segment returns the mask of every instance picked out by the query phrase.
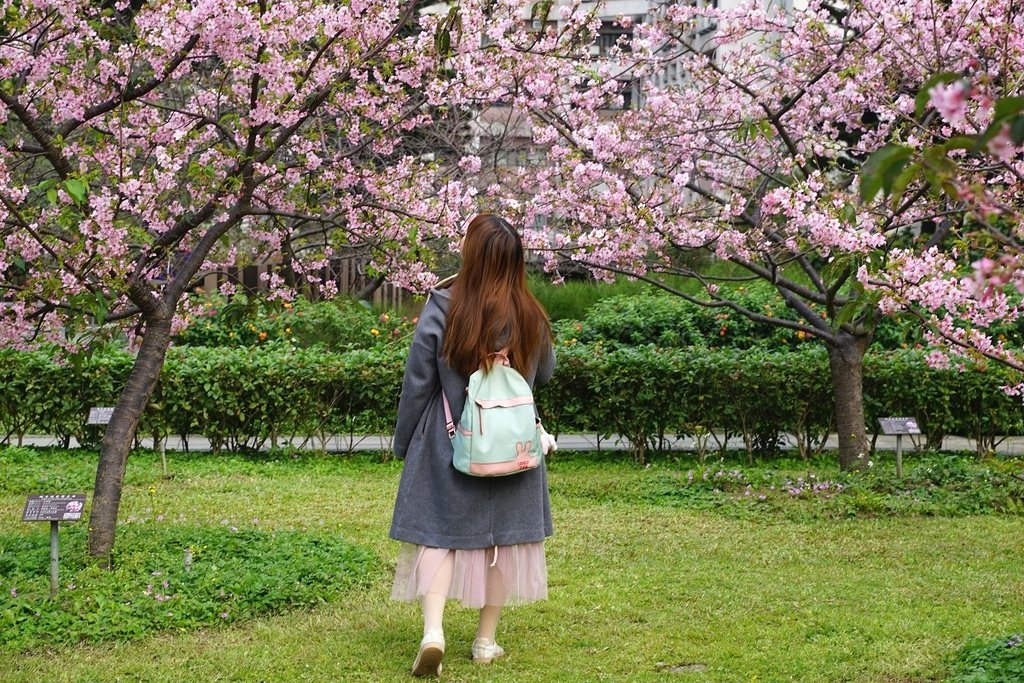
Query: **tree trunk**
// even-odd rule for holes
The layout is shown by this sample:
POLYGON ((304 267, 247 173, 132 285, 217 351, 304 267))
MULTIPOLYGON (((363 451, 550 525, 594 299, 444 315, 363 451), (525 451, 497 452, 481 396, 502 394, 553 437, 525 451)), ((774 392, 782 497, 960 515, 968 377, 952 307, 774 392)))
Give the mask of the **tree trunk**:
POLYGON ((170 341, 171 317, 147 320, 143 334, 143 340, 125 387, 118 400, 102 440, 89 524, 88 542, 90 555, 100 560, 100 565, 106 568, 111 567, 111 557, 127 459, 143 412, 157 383, 170 341))
POLYGON ((869 450, 864 413, 863 392, 863 359, 871 337, 850 335, 844 332, 838 332, 835 342, 828 344, 829 357, 835 404, 836 423, 839 445, 839 462, 842 470, 866 469, 868 465, 869 450))

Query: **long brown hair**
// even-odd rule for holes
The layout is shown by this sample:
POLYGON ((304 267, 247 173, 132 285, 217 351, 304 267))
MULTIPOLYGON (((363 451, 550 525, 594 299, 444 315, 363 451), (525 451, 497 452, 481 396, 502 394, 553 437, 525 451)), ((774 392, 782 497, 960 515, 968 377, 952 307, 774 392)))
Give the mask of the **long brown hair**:
POLYGON ((451 304, 448 314, 442 355, 451 368, 467 376, 483 365, 489 369, 492 361, 490 354, 501 346, 508 346, 510 364, 521 373, 526 374, 545 337, 550 337, 550 323, 543 307, 526 286, 524 250, 520 235, 506 220, 492 214, 480 214, 469 223, 462 247, 463 266, 451 287, 451 304))

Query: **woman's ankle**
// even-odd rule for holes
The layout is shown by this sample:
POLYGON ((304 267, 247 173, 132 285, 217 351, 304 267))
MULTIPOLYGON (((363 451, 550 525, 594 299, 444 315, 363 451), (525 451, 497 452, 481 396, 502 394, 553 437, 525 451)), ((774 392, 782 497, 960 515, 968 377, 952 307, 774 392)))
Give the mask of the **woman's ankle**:
POLYGON ((422 637, 421 643, 437 643, 443 646, 445 642, 445 639, 443 629, 439 628, 425 628, 422 637))

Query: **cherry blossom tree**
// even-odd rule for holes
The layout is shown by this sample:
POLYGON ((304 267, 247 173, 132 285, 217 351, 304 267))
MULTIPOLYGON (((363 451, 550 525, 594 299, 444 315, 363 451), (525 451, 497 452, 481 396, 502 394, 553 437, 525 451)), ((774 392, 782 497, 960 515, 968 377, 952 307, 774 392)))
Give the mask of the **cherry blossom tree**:
MULTIPOLYGON (((634 28, 633 38, 606 57, 577 66, 572 86, 551 97, 553 75, 535 74, 516 104, 532 120, 533 142, 547 152, 530 166, 501 173, 503 185, 520 189, 522 221, 546 228, 531 234, 535 246, 549 250, 553 270, 564 257, 600 272, 641 276, 668 290, 661 274, 686 275, 702 283, 702 295, 677 294, 703 304, 731 309, 751 318, 797 329, 826 343, 835 395, 840 465, 846 469, 866 466, 868 449, 862 395, 863 358, 882 308, 883 291, 865 285, 858 273, 897 273, 909 254, 951 253, 968 210, 963 202, 934 191, 922 174, 900 176, 899 200, 860 200, 860 169, 866 158, 892 143, 916 150, 958 134, 937 100, 920 108, 917 93, 936 74, 954 72, 969 77, 980 103, 961 117, 966 130, 985 125, 991 116, 981 104, 1019 91, 1024 65, 1021 6, 1007 0, 862 0, 850 3, 810 2, 806 9, 784 12, 773 3, 755 0, 730 9, 696 8, 687 3, 663 5, 656 20, 634 28), (730 299, 730 284, 739 278, 769 281, 800 321, 781 320, 730 299), (638 81, 645 97, 636 109, 619 108, 623 81, 638 81), (706 254, 739 267, 742 277, 716 277, 706 254), (684 73, 682 81, 666 82, 665 73, 684 73)), ((1003 201, 1019 206, 1019 149, 1011 138, 999 137, 998 171, 1003 201)))
MULTIPOLYGON (((317 275, 332 255, 358 246, 370 255, 372 269, 407 287, 420 289, 431 284, 430 243, 456 243, 462 221, 472 208, 475 190, 460 178, 476 170, 477 158, 454 151, 442 162, 423 153, 422 143, 505 89, 490 87, 497 74, 514 85, 518 71, 579 38, 587 13, 570 8, 562 31, 544 44, 519 20, 523 8, 511 1, 468 2, 441 14, 421 13, 415 0, 153 0, 146 3, 24 0, 4 3, 0 21, 0 211, 0 336, 6 345, 58 344, 73 351, 89 342, 78 333, 87 325, 93 334, 116 327, 128 333, 137 347, 136 360, 103 438, 90 519, 89 553, 109 562, 127 458, 141 416, 159 376, 171 336, 186 321, 185 295, 209 272, 275 253, 305 280, 331 295, 331 284, 317 275)), ((269 283, 276 297, 293 296, 279 274, 269 283)))
MULTIPOLYGON (((994 326, 1005 326, 1021 317, 1021 296, 1024 292, 1024 161, 1020 156, 1024 137, 1024 95, 994 99, 986 81, 976 82, 963 73, 937 74, 918 95, 918 111, 930 105, 945 124, 941 135, 935 135, 931 144, 915 148, 904 144, 891 144, 875 152, 865 165, 862 194, 866 196, 882 191, 894 202, 900 202, 909 180, 918 180, 965 210, 954 232, 957 241, 952 249, 941 249, 936 245, 922 252, 903 250, 893 253, 884 268, 873 271, 863 267, 859 275, 866 288, 884 292, 879 306, 884 310, 908 310, 918 315, 937 351, 929 355, 929 363, 941 367, 970 360, 981 363, 995 361, 1024 373, 1024 349, 1009 345, 992 331, 994 326)), ((1023 382, 1006 389, 1020 396, 1023 382)))

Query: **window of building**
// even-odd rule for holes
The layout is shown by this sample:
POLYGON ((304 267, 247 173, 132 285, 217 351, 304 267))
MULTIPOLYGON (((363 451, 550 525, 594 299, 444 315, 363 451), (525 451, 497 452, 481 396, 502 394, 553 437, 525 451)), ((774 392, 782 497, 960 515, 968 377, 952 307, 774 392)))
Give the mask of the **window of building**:
POLYGON ((625 28, 612 21, 603 21, 597 37, 597 41, 598 55, 607 57, 612 54, 613 49, 619 47, 624 51, 629 51, 628 41, 624 44, 620 44, 620 39, 631 39, 633 32, 632 28, 625 28))

